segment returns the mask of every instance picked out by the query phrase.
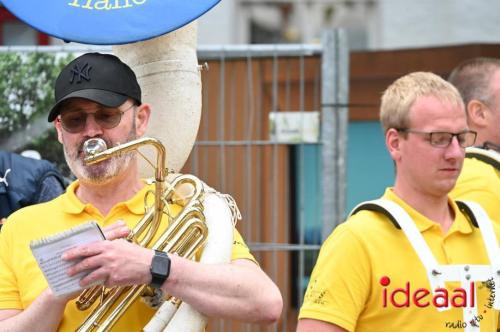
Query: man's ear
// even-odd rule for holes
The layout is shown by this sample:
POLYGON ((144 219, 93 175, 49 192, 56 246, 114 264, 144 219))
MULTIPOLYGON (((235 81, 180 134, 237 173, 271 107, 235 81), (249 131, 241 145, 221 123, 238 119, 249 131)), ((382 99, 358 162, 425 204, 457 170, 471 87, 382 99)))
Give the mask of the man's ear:
POLYGON ((56 118, 54 121, 54 126, 57 132, 58 141, 62 144, 63 144, 62 135, 62 128, 61 123, 59 118, 56 118))
POLYGON ((388 129, 385 135, 385 140, 386 146, 392 159, 395 161, 400 159, 401 155, 401 138, 400 134, 396 129, 392 128, 391 128, 389 129, 388 129))
POLYGON ((150 104, 144 103, 139 106, 137 106, 137 110, 135 115, 136 117, 136 131, 137 137, 142 137, 146 131, 149 121, 151 110, 150 104))
POLYGON ((479 100, 473 99, 467 105, 467 110, 466 108, 467 115, 467 119, 470 127, 473 128, 479 127, 480 128, 487 126, 487 114, 490 110, 488 106, 479 100))

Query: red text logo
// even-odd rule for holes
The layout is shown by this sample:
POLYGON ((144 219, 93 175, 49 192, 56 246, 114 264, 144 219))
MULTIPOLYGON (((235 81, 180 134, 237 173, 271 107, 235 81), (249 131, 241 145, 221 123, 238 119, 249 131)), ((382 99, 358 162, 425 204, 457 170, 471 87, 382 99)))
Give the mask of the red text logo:
POLYGON ((449 290, 445 288, 436 288, 434 294, 428 288, 422 288, 412 289, 409 282, 405 283, 404 287, 402 287, 391 289, 388 288, 391 282, 390 277, 384 276, 380 279, 380 283, 383 287, 382 293, 383 293, 382 303, 384 308, 390 305, 398 308, 409 307, 412 305, 422 308, 432 305, 438 308, 444 308, 449 306, 462 308, 475 306, 475 291, 474 282, 470 282, 467 290, 463 288, 456 288, 449 290))

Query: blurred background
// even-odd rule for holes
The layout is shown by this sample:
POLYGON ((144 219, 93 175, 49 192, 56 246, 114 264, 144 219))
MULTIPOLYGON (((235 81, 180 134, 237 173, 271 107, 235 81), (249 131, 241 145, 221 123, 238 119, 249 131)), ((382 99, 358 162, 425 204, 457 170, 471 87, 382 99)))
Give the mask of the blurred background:
MULTIPOLYGON (((282 318, 277 324, 265 327, 220 320, 211 320, 209 331, 294 331, 298 309, 321 243, 358 202, 379 197, 393 181, 394 169, 386 150, 378 119, 379 99, 385 88, 398 77, 413 71, 432 71, 445 78, 456 65, 466 59, 478 56, 500 57, 500 2, 493 0, 231 0, 223 1, 198 20, 198 60, 202 65, 202 119, 195 147, 182 171, 195 174, 220 191, 231 194, 237 201, 244 218, 237 226, 262 266, 281 288, 285 302, 282 318)), ((90 50, 112 52, 110 47, 67 43, 34 30, 0 6, 0 122, 0 149, 12 151, 37 150, 43 158, 55 162, 68 179, 73 178, 64 162, 62 151, 51 125, 45 121, 47 112, 53 102, 52 87, 60 68, 77 54, 90 50)))

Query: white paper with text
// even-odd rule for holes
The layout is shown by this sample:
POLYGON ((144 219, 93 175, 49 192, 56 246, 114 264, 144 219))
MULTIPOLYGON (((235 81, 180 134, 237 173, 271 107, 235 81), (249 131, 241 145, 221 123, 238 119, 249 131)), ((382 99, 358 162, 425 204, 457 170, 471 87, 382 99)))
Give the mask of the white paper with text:
POLYGON ((105 239, 104 235, 96 222, 92 221, 84 224, 79 225, 68 230, 37 240, 31 241, 30 246, 32 252, 50 287, 55 295, 59 297, 68 294, 76 292, 83 288, 78 284, 82 277, 90 272, 86 271, 70 277, 67 273, 68 268, 78 262, 76 261, 64 261, 61 257, 64 252, 77 246, 94 242, 100 241, 105 239))

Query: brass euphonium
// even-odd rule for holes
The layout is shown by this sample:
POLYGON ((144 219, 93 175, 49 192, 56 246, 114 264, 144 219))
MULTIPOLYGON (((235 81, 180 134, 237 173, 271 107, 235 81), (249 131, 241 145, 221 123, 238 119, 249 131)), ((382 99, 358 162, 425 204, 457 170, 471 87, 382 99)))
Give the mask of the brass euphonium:
MULTIPOLYGON (((84 162, 91 164, 134 151, 143 146, 151 145, 157 149, 157 161, 155 169, 155 191, 147 194, 145 198, 145 214, 138 222, 126 239, 142 246, 175 254, 179 256, 191 259, 200 248, 205 244, 208 234, 203 208, 204 191, 202 182, 196 177, 189 175, 181 175, 175 178, 171 183, 167 183, 165 163, 166 155, 164 146, 157 140, 153 138, 142 138, 114 147, 107 149, 105 142, 101 139, 89 139, 84 146, 84 150, 87 155, 84 162), (178 204, 184 209, 174 218, 168 210, 168 204, 178 204), (168 226, 162 234, 157 234, 163 214, 170 220, 168 226), (152 206, 147 204, 147 198, 148 194, 154 194, 154 202, 152 206), (183 193, 178 194, 181 188, 183 193)), ((106 289, 100 285, 84 290, 77 301, 77 307, 81 310, 88 309, 98 298, 100 302, 79 328, 77 331, 109 331, 131 305, 135 301, 141 296, 153 296, 153 291, 148 285, 133 285, 135 286, 117 287, 106 289)), ((166 300, 179 305, 181 301, 168 296, 166 300)))

